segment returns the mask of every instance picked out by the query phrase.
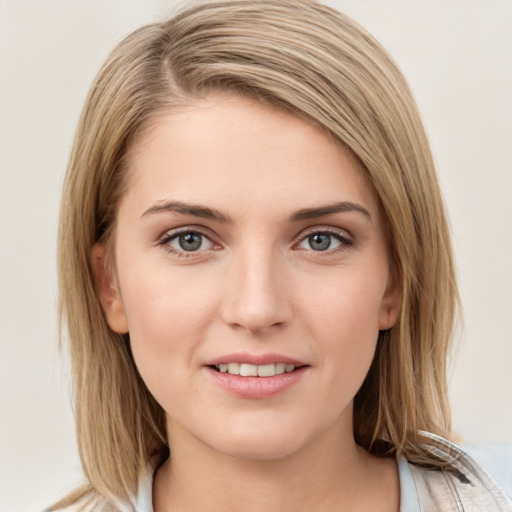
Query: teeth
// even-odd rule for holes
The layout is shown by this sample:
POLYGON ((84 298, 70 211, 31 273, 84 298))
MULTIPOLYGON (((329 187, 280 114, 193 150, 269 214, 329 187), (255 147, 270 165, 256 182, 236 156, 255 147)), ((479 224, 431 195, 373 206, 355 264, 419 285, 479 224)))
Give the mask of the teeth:
POLYGON ((267 377, 274 376, 276 373, 276 365, 272 364, 267 364, 269 365, 261 365, 257 366, 257 373, 259 377, 267 377))
POLYGON ((246 377, 249 376, 258 376, 258 367, 254 365, 248 364, 240 364, 240 376, 246 377))
POLYGON ((243 363, 234 363, 224 364, 224 363, 216 366, 218 372, 227 373, 234 375, 239 375, 243 377, 251 376, 268 377, 285 373, 289 373, 295 370, 295 365, 282 363, 262 365, 255 365, 243 363))
POLYGON ((239 375, 240 373, 240 364, 238 363, 229 363, 227 368, 227 372, 233 375, 239 375))

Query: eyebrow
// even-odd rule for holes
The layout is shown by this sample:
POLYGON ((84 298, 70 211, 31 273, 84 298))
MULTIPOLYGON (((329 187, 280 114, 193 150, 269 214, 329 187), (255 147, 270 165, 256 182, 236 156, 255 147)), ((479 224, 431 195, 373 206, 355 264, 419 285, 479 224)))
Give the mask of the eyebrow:
POLYGON ((152 206, 143 213, 142 217, 153 214, 163 212, 170 212, 198 217, 225 223, 232 222, 230 217, 215 209, 198 205, 190 204, 178 201, 166 201, 152 206))
MULTIPOLYGON (((232 219, 218 210, 204 206, 169 200, 155 205, 147 209, 142 215, 142 217, 162 212, 169 212, 198 217, 216 221, 223 223, 231 223, 232 219)), ((371 216, 368 210, 358 204, 350 202, 341 202, 319 207, 300 209, 289 217, 289 222, 295 222, 312 219, 337 213, 352 212, 356 212, 366 216, 371 222, 371 216)))
POLYGON ((350 202, 340 202, 329 205, 313 208, 302 209, 291 215, 290 220, 291 222, 295 222, 305 220, 312 219, 336 213, 353 212, 359 213, 367 217, 371 222, 372 218, 368 210, 362 206, 358 204, 350 202))

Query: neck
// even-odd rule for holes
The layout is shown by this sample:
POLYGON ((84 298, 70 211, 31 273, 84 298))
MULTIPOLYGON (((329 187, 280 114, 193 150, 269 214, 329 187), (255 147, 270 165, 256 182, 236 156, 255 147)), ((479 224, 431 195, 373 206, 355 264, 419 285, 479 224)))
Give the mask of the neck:
POLYGON ((290 455, 273 460, 247 460, 220 453, 205 445, 177 426, 173 425, 171 450, 172 456, 159 470, 154 481, 153 498, 155 512, 197 512, 207 510, 211 512, 243 510, 249 512, 266 510, 330 512, 341 508, 346 511, 379 510, 384 501, 387 506, 382 510, 398 510, 398 480, 394 460, 377 459, 355 444, 351 430, 340 434, 340 428, 335 428, 290 455), (374 499, 376 495, 388 496, 385 500, 374 499), (390 507, 389 497, 394 495, 393 503, 390 507))

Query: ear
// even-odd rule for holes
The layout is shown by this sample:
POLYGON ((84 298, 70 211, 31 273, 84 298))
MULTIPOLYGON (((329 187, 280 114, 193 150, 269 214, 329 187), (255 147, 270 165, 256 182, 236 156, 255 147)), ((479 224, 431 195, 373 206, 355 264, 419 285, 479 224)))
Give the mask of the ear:
POLYGON ((120 334, 128 333, 128 323, 123 304, 111 266, 106 263, 105 252, 104 246, 98 243, 93 246, 92 253, 92 263, 98 296, 108 323, 111 329, 120 334))
POLYGON ((402 285, 400 277, 398 273, 395 269, 390 269, 386 288, 380 307, 378 323, 381 331, 389 329, 395 325, 400 313, 402 296, 402 285))

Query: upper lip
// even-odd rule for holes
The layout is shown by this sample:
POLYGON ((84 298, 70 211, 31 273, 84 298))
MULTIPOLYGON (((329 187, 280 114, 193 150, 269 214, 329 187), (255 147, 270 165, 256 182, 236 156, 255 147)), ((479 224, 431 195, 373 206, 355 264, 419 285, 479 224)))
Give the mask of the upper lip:
POLYGON ((220 364, 235 363, 258 365, 279 364, 277 363, 291 364, 297 367, 300 366, 306 366, 307 363, 291 357, 273 353, 260 354, 238 353, 231 353, 208 360, 205 364, 205 366, 215 366, 220 364))

